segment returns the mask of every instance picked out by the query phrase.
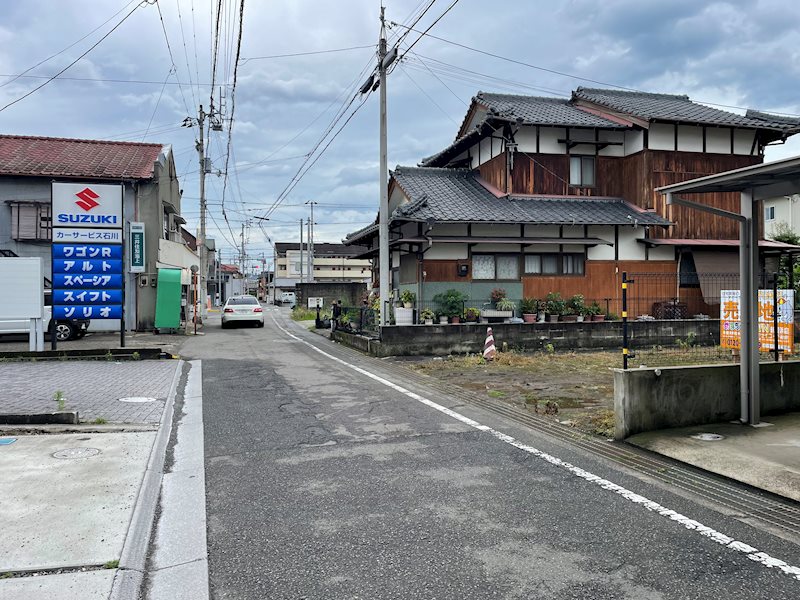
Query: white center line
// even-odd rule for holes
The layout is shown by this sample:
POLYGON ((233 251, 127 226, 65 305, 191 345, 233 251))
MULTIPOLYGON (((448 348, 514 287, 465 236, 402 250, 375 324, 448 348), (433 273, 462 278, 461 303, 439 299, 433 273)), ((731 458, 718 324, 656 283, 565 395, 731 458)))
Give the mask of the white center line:
POLYGON ((681 525, 734 551, 744 554, 748 558, 768 568, 774 568, 800 582, 800 567, 790 565, 759 550, 692 519, 612 482, 517 440, 513 437, 503 433, 432 401, 386 379, 332 355, 295 335, 280 325, 273 314, 272 318, 278 328, 287 335, 329 359, 349 368, 419 402, 453 418, 475 429, 489 434, 502 441, 567 471, 578 477, 619 495, 631 502, 681 525))

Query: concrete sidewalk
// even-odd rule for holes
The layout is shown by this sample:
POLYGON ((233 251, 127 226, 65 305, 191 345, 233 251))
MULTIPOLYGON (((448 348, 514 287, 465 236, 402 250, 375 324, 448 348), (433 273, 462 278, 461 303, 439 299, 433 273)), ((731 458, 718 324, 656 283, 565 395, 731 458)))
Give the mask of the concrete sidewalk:
POLYGON ((38 600, 76 600, 108 598, 116 581, 124 572, 132 543, 140 549, 142 568, 158 499, 175 398, 179 394, 182 360, 125 362, 71 361, 0 363, 0 412, 19 414, 55 411, 54 390, 62 391, 67 410, 78 410, 85 425, 16 427, 0 424, 0 491, 3 534, 0 538, 0 598, 15 597, 38 600), (85 422, 100 418, 118 424, 96 425, 85 422), (127 402, 119 400, 132 397, 148 398, 147 402, 127 402))
POLYGON ((767 426, 752 427, 736 423, 726 423, 662 430, 638 434, 627 438, 626 442, 715 473, 800 502, 800 412, 781 415, 764 417, 767 426))

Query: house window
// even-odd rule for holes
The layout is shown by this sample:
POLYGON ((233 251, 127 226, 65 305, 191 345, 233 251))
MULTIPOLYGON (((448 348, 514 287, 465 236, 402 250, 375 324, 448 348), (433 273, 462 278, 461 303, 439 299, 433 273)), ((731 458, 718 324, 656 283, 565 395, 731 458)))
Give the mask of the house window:
POLYGON ((770 221, 775 219, 775 206, 765 207, 765 220, 770 221))
POLYGON ((590 187, 595 185, 595 157, 591 156, 570 156, 570 185, 586 187, 590 187))
POLYGON ((12 221, 12 239, 20 241, 49 241, 51 237, 51 213, 49 204, 28 202, 10 202, 12 221))
POLYGON ((519 280, 520 275, 519 270, 519 258, 515 255, 473 255, 472 260, 472 278, 486 280, 506 280, 508 281, 519 280))
POLYGON ((584 275, 585 256, 582 254, 529 254, 525 256, 525 273, 529 275, 584 275))

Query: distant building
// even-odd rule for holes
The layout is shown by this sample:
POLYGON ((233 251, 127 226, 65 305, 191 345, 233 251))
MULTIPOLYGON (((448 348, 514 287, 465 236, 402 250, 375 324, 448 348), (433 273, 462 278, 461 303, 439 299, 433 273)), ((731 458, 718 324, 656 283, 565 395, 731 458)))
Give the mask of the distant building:
POLYGON ((794 194, 790 196, 781 196, 774 198, 763 200, 764 214, 764 234, 766 238, 771 239, 782 229, 787 229, 787 230, 800 235, 800 194, 794 194))
POLYGON ((329 243, 314 243, 313 274, 312 280, 308 278, 307 263, 307 246, 303 245, 302 257, 299 243, 279 243, 275 243, 277 269, 274 284, 275 292, 293 290, 296 284, 301 282, 301 264, 304 275, 302 281, 329 282, 360 282, 366 285, 372 281, 371 262, 368 258, 356 258, 365 248, 329 243))
MULTIPOLYGON (((186 285, 189 280, 189 262, 197 263, 196 255, 185 246, 180 227, 186 221, 180 216, 181 198, 171 146, 154 143, 124 142, 7 135, 0 135, 0 255, 32 257, 42 257, 48 283, 51 277, 51 185, 54 181, 93 184, 120 184, 123 188, 123 213, 124 235, 128 235, 130 221, 141 222, 145 224, 145 272, 132 274, 126 258, 124 273, 126 330, 149 330, 154 326, 158 269, 163 267, 182 268, 186 285)), ((91 330, 119 329, 119 322, 94 320, 91 330)))

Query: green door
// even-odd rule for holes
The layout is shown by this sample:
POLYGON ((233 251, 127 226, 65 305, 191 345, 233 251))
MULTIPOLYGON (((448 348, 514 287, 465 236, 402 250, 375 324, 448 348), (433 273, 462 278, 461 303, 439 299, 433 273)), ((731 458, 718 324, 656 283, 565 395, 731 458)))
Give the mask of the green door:
POLYGON ((156 309, 155 316, 155 327, 157 330, 168 329, 178 329, 180 325, 181 293, 181 269, 158 269, 156 309))

